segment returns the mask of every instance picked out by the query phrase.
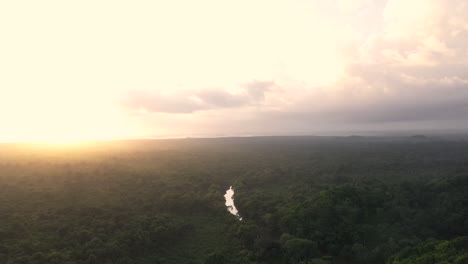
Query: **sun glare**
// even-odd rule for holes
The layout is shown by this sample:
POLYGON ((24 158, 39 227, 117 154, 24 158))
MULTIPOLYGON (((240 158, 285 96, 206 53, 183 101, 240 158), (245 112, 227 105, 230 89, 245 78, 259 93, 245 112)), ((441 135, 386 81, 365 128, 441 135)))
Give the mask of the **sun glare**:
MULTIPOLYGON (((0 126, 1 135, 0 142, 26 142, 60 144, 74 144, 89 141, 95 141, 119 139, 128 137, 136 133, 136 128, 126 120, 123 111, 116 106, 98 98, 91 99, 87 94, 82 94, 76 93, 70 96, 51 92, 46 94, 39 94, 26 98, 22 98, 22 105, 11 102, 18 102, 21 100, 11 100, 8 102, 2 102, 0 109, 0 118, 2 122, 0 126), (56 94, 52 98, 49 94, 56 94)), ((12 93, 10 98, 15 97, 12 93)))

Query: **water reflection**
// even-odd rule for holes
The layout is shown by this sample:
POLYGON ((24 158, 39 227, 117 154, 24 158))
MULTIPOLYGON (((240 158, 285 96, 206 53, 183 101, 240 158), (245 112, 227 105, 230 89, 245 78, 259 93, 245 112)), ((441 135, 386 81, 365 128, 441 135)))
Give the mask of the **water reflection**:
POLYGON ((227 190, 225 195, 224 196, 226 201, 225 204, 229 212, 234 215, 241 220, 242 220, 242 216, 241 218, 240 216, 236 207, 235 208, 234 200, 233 195, 234 197, 234 190, 231 185, 230 188, 227 190))

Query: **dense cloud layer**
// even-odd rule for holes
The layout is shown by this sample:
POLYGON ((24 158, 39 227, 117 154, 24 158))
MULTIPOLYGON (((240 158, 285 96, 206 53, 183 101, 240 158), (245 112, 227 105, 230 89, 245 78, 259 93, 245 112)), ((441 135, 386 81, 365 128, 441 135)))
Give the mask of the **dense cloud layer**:
MULTIPOLYGON (((346 56, 348 60, 340 77, 332 84, 320 87, 314 87, 301 80, 274 78, 263 81, 252 82, 242 86, 239 92, 231 92, 221 89, 212 89, 165 94, 140 91, 132 93, 126 104, 133 109, 144 109, 153 113, 196 113, 206 132, 215 127, 223 126, 225 132, 234 131, 242 133, 255 132, 266 134, 310 132, 331 129, 377 129, 381 128, 442 129, 468 129, 468 35, 468 1, 420 0, 415 1, 389 0, 385 5, 381 18, 381 28, 378 32, 346 42, 346 56), (239 126, 248 126, 250 130, 240 129, 239 126), (242 118, 233 118, 242 114, 242 118)), ((340 7, 345 10, 352 9, 352 4, 348 1, 338 1, 340 7)), ((360 1, 359 7, 360 11, 373 1, 360 1)))
POLYGON ((241 91, 237 92, 230 92, 220 89, 209 89, 194 91, 191 90, 165 94, 159 92, 139 91, 133 91, 126 96, 125 103, 128 107, 152 112, 167 113, 190 113, 203 110, 242 107, 261 104, 265 97, 265 93, 275 84, 272 82, 266 82, 254 81, 244 85, 241 91))

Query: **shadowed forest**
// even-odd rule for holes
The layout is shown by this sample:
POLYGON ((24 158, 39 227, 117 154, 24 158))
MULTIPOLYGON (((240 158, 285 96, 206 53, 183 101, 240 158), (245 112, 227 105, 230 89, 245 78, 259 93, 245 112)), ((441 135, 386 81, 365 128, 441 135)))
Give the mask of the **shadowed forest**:
POLYGON ((0 144, 0 264, 49 264, 214 263, 302 263, 306 264, 357 263, 423 264, 430 263, 468 263, 468 140, 461 138, 434 138, 421 136, 393 138, 355 137, 278 137, 154 140, 103 142, 71 147, 23 144, 0 144), (223 195, 231 184, 235 190, 235 204, 243 220, 239 220, 227 211, 223 195))

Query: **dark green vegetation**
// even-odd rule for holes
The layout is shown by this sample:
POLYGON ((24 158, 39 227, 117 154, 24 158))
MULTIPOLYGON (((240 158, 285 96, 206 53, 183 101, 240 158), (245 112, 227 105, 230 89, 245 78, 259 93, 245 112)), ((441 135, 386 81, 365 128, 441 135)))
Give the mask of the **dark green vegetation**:
POLYGON ((425 243, 422 243, 414 247, 410 247, 406 248, 392 258, 392 263, 399 264, 414 264, 437 263, 468 263, 468 237, 460 237, 450 241, 429 241, 425 243))
POLYGON ((13 145, 0 145, 0 263, 69 263, 85 264, 98 263, 369 263, 468 263, 468 217, 468 140, 437 140, 413 138, 399 139, 351 137, 347 138, 286 137, 281 138, 207 139, 164 140, 102 143, 81 148, 47 148, 43 146, 13 145), (244 221, 239 221, 225 210, 223 195, 231 184, 236 188, 236 204, 244 221))

